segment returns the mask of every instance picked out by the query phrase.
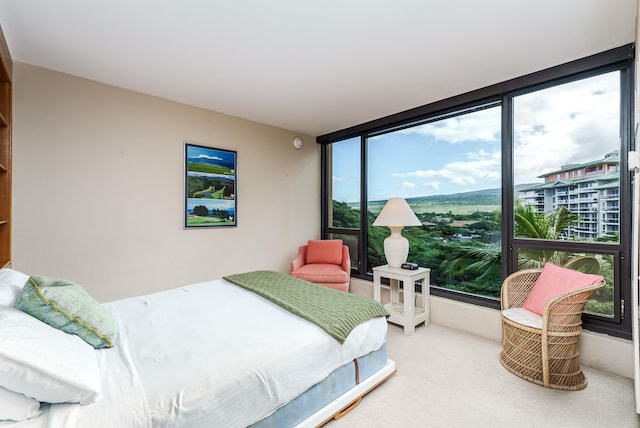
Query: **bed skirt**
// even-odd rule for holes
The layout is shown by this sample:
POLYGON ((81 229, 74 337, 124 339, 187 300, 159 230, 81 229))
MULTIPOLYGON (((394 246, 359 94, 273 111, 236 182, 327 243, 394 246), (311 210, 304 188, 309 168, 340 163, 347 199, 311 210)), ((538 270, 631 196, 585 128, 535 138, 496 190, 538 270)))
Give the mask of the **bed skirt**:
POLYGON ((386 342, 381 348, 366 355, 333 371, 327 378, 310 388, 301 395, 285 405, 266 418, 252 425, 251 428, 284 427, 304 427, 317 426, 331 419, 342 410, 371 390, 395 372, 395 363, 387 358, 386 342))

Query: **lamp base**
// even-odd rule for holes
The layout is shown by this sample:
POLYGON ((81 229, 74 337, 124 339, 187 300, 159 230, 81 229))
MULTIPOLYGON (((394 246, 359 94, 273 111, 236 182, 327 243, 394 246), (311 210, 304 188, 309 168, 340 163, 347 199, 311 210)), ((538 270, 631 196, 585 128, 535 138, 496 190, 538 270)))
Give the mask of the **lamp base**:
POLYGON ((406 262, 408 255, 409 247, 409 243, 407 239, 400 234, 404 226, 388 226, 391 231, 391 235, 384 240, 384 253, 389 267, 393 267, 400 268, 402 264, 406 262))

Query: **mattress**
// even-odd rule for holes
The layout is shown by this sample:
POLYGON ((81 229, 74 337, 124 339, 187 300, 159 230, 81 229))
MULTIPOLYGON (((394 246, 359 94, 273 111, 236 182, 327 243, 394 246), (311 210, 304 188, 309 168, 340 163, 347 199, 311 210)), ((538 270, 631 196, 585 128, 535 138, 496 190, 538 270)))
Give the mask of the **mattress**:
MULTIPOLYGON (((322 381, 312 386, 302 394, 280 408, 268 417, 252 425, 250 428, 296 427, 302 424, 311 416, 315 414, 353 389, 386 367, 389 361, 387 357, 386 344, 382 347, 351 362, 335 370, 322 381)), ((324 416, 321 420, 327 419, 324 416)))

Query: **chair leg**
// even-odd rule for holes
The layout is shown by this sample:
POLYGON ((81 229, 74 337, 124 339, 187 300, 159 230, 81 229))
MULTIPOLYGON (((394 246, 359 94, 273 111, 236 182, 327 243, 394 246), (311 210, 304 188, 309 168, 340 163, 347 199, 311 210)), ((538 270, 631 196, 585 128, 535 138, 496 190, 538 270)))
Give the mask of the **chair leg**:
POLYGON ((543 373, 542 383, 544 387, 550 387, 549 380, 549 357, 548 336, 547 331, 543 330, 541 333, 541 347, 542 369, 542 375, 543 373))

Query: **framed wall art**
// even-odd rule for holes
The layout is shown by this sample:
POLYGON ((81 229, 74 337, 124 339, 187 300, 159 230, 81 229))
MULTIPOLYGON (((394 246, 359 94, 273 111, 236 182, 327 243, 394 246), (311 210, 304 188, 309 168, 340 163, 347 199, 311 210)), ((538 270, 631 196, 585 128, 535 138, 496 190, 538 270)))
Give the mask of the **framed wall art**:
POLYGON ((237 151, 220 149, 185 143, 185 213, 184 228, 226 227, 237 226, 237 151))

